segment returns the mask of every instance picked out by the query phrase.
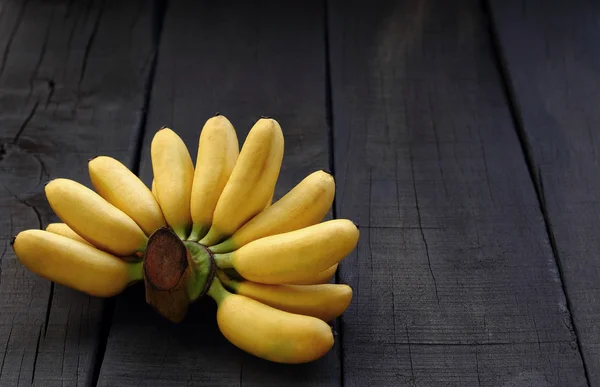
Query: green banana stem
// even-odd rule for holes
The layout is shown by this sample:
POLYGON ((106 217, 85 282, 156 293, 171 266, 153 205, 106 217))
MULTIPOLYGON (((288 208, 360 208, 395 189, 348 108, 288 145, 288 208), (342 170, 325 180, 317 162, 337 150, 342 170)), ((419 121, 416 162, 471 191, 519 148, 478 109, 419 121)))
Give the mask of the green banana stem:
POLYGON ((212 253, 203 246, 191 241, 185 241, 184 243, 191 255, 192 259, 192 268, 194 275, 189 278, 189 282, 186 284, 187 292, 190 302, 194 302, 206 293, 210 282, 214 276, 215 265, 213 264, 212 253))
POLYGON ((191 232, 188 238, 186 238, 190 241, 192 241, 196 242, 205 236, 208 231, 210 227, 205 225, 199 224, 194 224, 191 232))
POLYGON ((225 253, 223 254, 214 254, 214 258, 215 262, 220 269, 233 268, 234 268, 233 263, 233 253, 225 253))
POLYGON ((219 278, 215 277, 208 291, 208 295, 216 301, 217 305, 220 305, 227 296, 232 295, 229 291, 224 288, 219 278))
POLYGON ((221 282, 224 287, 228 290, 232 292, 237 293, 237 288, 239 287, 240 281, 233 279, 226 274, 226 273, 221 270, 217 270, 217 276, 221 282))
POLYGON ((132 263, 131 262, 129 267, 131 280, 132 283, 140 281, 143 279, 143 261, 139 261, 139 262, 132 263))
POLYGON ((233 251, 237 249, 237 247, 234 242, 232 238, 229 238, 216 245, 210 247, 210 250, 214 253, 225 253, 233 251))
POLYGON ((175 234, 183 241, 185 241, 187 238, 187 229, 186 225, 181 225, 179 226, 173 226, 172 229, 175 234))
POLYGON ((210 246, 214 245, 222 240, 225 236, 213 227, 211 227, 208 232, 199 242, 201 244, 206 246, 210 246))
POLYGON ((136 249, 136 252, 143 254, 145 251, 146 250, 149 239, 147 237, 142 244, 136 249))

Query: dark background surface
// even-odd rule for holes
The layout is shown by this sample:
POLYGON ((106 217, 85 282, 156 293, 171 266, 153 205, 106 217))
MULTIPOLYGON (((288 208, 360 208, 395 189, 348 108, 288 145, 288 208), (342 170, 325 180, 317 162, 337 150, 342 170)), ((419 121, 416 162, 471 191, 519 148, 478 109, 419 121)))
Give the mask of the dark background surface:
POLYGON ((46 1, 0 1, 0 386, 460 386, 600 386, 600 270, 598 140, 600 77, 600 3, 592 1, 476 0, 251 2, 233 1, 46 1), (164 124, 182 136, 195 160, 198 136, 204 121, 218 111, 233 121, 241 144, 254 121, 263 114, 276 118, 283 128, 286 148, 275 201, 313 170, 328 168, 336 177, 336 201, 330 216, 353 219, 361 228, 358 248, 342 262, 335 281, 351 284, 355 294, 348 310, 336 323, 337 345, 323 359, 301 366, 278 365, 252 357, 227 342, 216 327, 214 301, 200 300, 180 325, 169 324, 145 304, 142 285, 110 300, 95 299, 33 275, 18 262, 8 242, 20 230, 43 227, 57 220, 43 196, 44 182, 57 177, 71 178, 90 186, 86 160, 99 154, 117 157, 149 184, 152 178, 149 147, 152 136, 164 124))

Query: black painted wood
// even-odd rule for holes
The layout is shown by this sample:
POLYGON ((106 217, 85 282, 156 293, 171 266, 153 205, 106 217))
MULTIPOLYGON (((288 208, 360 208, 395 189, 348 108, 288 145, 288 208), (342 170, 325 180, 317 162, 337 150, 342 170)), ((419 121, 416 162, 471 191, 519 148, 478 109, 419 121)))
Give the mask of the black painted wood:
POLYGON ((526 150, 531 161, 531 172, 536 182, 560 265, 574 323, 591 384, 600 386, 600 330, 598 322, 600 317, 600 289, 598 285, 600 270, 598 230, 600 226, 600 170, 597 156, 600 152, 598 132, 600 117, 596 101, 600 100, 600 49, 596 43, 600 37, 600 3, 592 1, 521 1, 517 2, 489 1, 489 7, 501 57, 526 150))
MULTIPOLYGON (((247 3, 234 1, 216 2, 172 1, 168 5, 160 48, 141 163, 141 177, 150 185, 152 178, 149 145, 154 133, 163 125, 170 127, 180 135, 188 146, 192 159, 196 160, 198 138, 204 122, 217 111, 228 117, 236 128, 241 145, 253 123, 262 115, 272 116, 281 124, 285 138, 285 153, 275 198, 279 198, 312 171, 329 167, 328 136, 326 120, 325 79, 324 15, 321 2, 284 2, 268 1, 247 3)), ((266 362, 239 350, 223 338, 216 325, 214 302, 208 298, 196 303, 180 325, 170 324, 145 305, 142 289, 132 289, 126 297, 118 300, 99 380, 99 386, 252 386, 328 386, 339 385, 339 360, 337 346, 324 358, 308 365, 288 366, 266 362)))
POLYGON ((93 381, 96 364, 102 345, 102 320, 105 303, 35 276, 20 264, 9 245, 10 238, 22 230, 41 227, 58 220, 49 208, 43 190, 45 181, 57 177, 71 178, 90 186, 87 170, 87 159, 98 154, 107 154, 131 164, 133 147, 151 54, 150 14, 148 5, 142 1, 123 2, 106 0, 81 2, 65 1, 3 1, 0 6, 0 386, 71 386, 90 385, 93 381))
POLYGON ((333 106, 335 169, 338 184, 337 217, 350 217, 362 226, 358 251, 342 263, 340 279, 352 285, 356 293, 348 312, 342 317, 344 385, 489 386, 586 386, 586 380, 563 290, 540 208, 502 88, 481 6, 477 1, 433 1, 405 2, 332 1, 328 9, 333 106))

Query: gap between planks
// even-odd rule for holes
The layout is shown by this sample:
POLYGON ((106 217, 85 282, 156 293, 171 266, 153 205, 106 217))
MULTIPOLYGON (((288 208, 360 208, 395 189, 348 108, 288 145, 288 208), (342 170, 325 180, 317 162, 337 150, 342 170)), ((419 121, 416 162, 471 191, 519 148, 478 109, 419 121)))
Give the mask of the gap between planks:
POLYGON ((509 70, 505 60, 505 54, 499 41, 497 26, 491 12, 490 6, 487 0, 482 0, 483 14, 486 19, 496 66, 500 76, 502 89, 508 103, 508 106, 515 131, 519 140, 530 178, 533 184, 540 210, 544 221, 545 229, 552 252, 554 260, 558 270, 558 275, 563 293, 565 297, 570 322, 577 347, 577 351, 580 355, 584 370, 587 386, 590 386, 590 380, 588 366, 582 350, 579 332, 574 320, 572 312, 571 301, 565 285, 563 268, 561 264, 561 260, 557 248, 554 233, 549 218, 545 200, 545 196, 542 178, 537 169, 533 160, 533 153, 524 128, 523 118, 515 97, 515 92, 510 81, 509 70))
MULTIPOLYGON (((324 87, 326 108, 326 121, 328 132, 329 169, 336 182, 335 167, 335 145, 334 126, 333 103, 331 75, 331 67, 329 39, 329 19, 328 0, 322 0, 323 14, 323 35, 325 52, 324 57, 325 83, 324 87)), ((339 317, 335 321, 337 328, 337 337, 339 344, 338 356, 339 360, 339 383, 340 387, 345 387, 344 372, 343 320, 339 317)), ((335 195, 332 204, 332 215, 333 219, 337 219, 337 198, 335 195)), ((335 274, 335 283, 340 283, 339 266, 335 274)))
MULTIPOLYGON (((134 146, 130 170, 139 177, 141 154, 146 127, 152 90, 156 71, 160 41, 168 0, 154 0, 150 6, 152 7, 152 47, 153 51, 151 63, 144 76, 145 80, 143 91, 143 98, 138 121, 134 128, 133 135, 134 146)), ((116 306, 116 299, 112 298, 105 301, 102 320, 99 335, 99 340, 97 356, 92 371, 92 386, 95 387, 98 385, 100 373, 102 366, 116 306)))

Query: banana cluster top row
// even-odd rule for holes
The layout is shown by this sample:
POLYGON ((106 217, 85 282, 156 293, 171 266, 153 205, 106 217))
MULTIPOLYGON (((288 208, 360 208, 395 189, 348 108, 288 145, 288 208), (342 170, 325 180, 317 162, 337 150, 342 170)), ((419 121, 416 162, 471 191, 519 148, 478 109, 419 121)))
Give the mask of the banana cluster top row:
MULTIPOLYGON (((151 157, 154 176, 151 190, 124 165, 114 158, 102 156, 89 160, 89 175, 95 191, 73 180, 62 178, 51 180, 44 189, 51 208, 64 223, 49 226, 47 231, 78 239, 105 252, 132 262, 142 257, 150 235, 160 227, 169 227, 183 240, 195 241, 211 249, 219 265, 234 268, 245 278, 264 283, 304 283, 313 281, 316 272, 325 281, 335 272, 338 262, 354 249, 358 241, 359 231, 352 221, 337 219, 320 223, 331 207, 335 191, 334 178, 323 170, 312 172, 273 205, 273 196, 282 161, 284 144, 282 130, 275 119, 260 118, 251 129, 240 152, 235 129, 226 117, 219 115, 207 120, 200 134, 195 168, 188 150, 181 138, 171 129, 163 128, 156 133, 151 144, 151 157), (261 270, 253 258, 257 255, 273 255, 274 262, 261 270)), ((26 266, 39 271, 36 255, 30 261, 27 254, 18 254, 26 266)))

